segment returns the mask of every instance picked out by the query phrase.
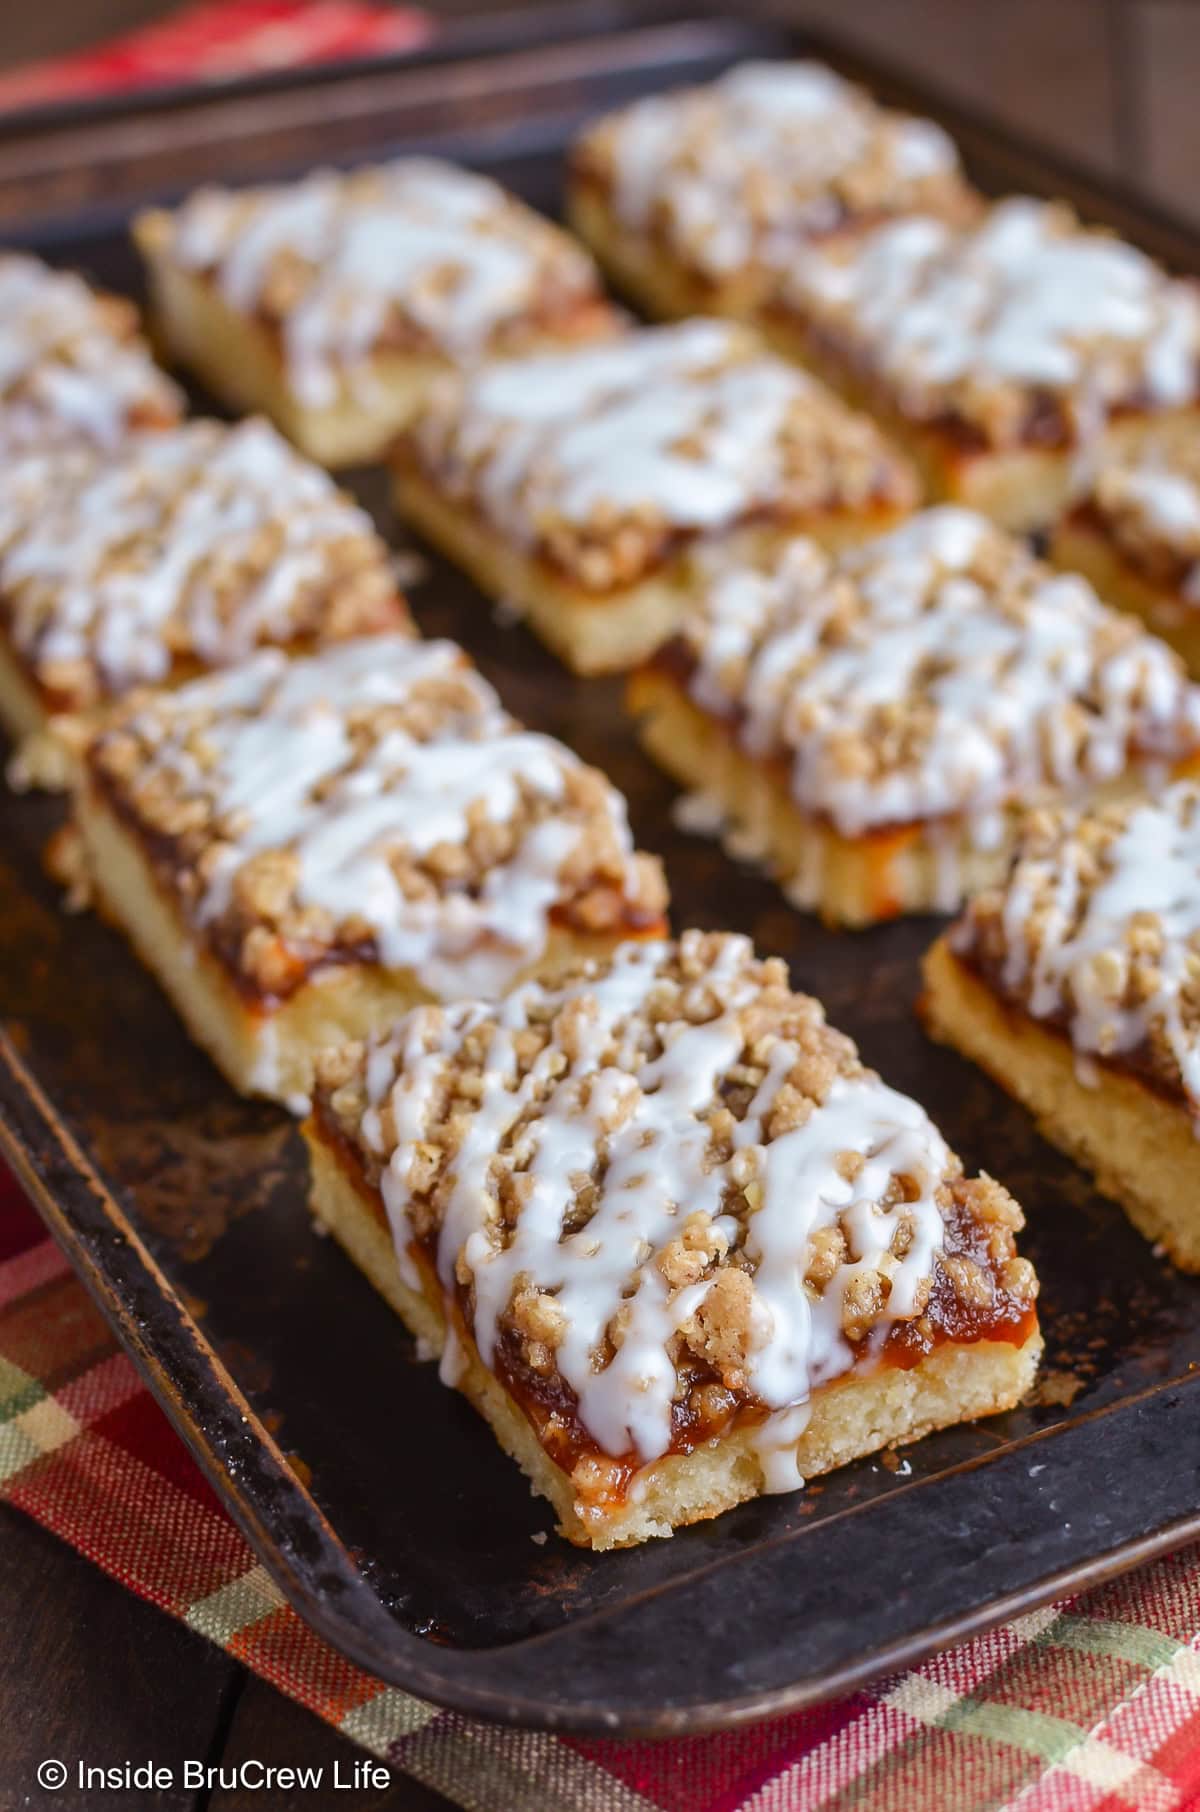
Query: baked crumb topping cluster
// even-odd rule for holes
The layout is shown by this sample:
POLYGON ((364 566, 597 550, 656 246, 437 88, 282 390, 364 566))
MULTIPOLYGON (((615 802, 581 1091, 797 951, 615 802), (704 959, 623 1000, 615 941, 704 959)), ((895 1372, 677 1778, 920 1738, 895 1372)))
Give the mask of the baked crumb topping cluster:
POLYGON ((58 706, 81 710, 140 683, 155 683, 191 666, 229 666, 264 643, 301 644, 409 626, 391 574, 388 550, 361 509, 320 470, 297 455, 266 422, 252 420, 231 429, 205 420, 130 438, 116 454, 83 446, 26 457, 8 468, 0 495, 0 619, 5 635, 41 690, 58 706))
POLYGON ((441 386, 404 447, 442 492, 482 513, 505 538, 563 568, 577 584, 599 593, 631 582, 672 552, 681 538, 722 532, 751 519, 917 500, 913 476, 869 419, 855 413, 798 370, 764 352, 745 329, 700 318, 675 326, 641 330, 600 346, 495 364, 441 386))
POLYGON ((91 746, 92 774, 140 839, 189 917, 238 976, 261 995, 279 999, 328 962, 367 960, 416 971, 432 993, 498 992, 545 949, 552 912, 585 932, 658 921, 665 888, 657 861, 633 853, 623 800, 605 778, 552 739, 521 729, 455 644, 376 636, 335 646, 309 659, 289 661, 278 650, 266 650, 231 671, 129 702, 91 746))
POLYGON ((1130 618, 1104 608, 1083 578, 1054 572, 973 511, 943 507, 921 512, 892 533, 831 558, 807 541, 796 541, 765 567, 706 557, 698 598, 681 631, 690 695, 705 711, 735 721, 740 744, 754 757, 787 759, 793 798, 806 811, 829 818, 841 834, 855 837, 880 826, 963 815, 979 847, 993 847, 1003 831, 997 815, 1013 802, 1031 803, 1047 792, 1080 795, 1142 764, 1152 771, 1200 751, 1200 689, 1189 683, 1179 658, 1130 618))
POLYGON ((174 385, 156 368, 137 330, 137 310, 125 299, 94 293, 78 275, 52 270, 36 259, 20 253, 0 254, 0 456, 10 457, 26 448, 88 440, 111 451, 130 428, 170 423, 182 412, 182 398, 174 385))
POLYGON ((293 184, 235 192, 210 188, 193 193, 172 216, 153 216, 168 261, 211 278, 232 308, 259 318, 280 331, 291 382, 301 402, 314 408, 332 405, 346 384, 370 401, 374 355, 382 350, 463 357, 515 349, 548 331, 569 334, 609 329, 615 321, 588 255, 568 236, 486 178, 435 159, 411 158, 343 174, 323 169, 293 184))
POLYGON ((1116 408, 1154 409, 1194 403, 1200 362, 1200 291, 1189 281, 1171 280, 1144 254, 1106 233, 1083 230, 1066 207, 1017 198, 994 205, 980 226, 963 231, 935 218, 918 216, 835 237, 793 265, 786 298, 805 324, 884 390, 889 401, 907 417, 969 429, 986 446, 1063 445, 1094 432, 1116 408))
POLYGON ((1078 497, 1078 503, 1100 523, 1123 556, 1150 579, 1178 590, 1191 602, 1200 603, 1200 439, 1181 423, 1160 430, 1133 445, 1105 454, 1078 497))
POLYGON ((660 239, 690 267, 714 278, 743 275, 748 264, 779 268, 805 240, 851 219, 916 210, 963 215, 972 205, 952 141, 937 125, 881 109, 861 90, 817 63, 744 63, 711 85, 642 99, 597 123, 577 144, 573 157, 575 176, 601 185, 620 224, 660 239))
POLYGON ((1170 1090, 1184 1092, 1193 1110, 1200 1113, 1200 785, 1185 780, 1152 799, 1136 799, 1086 812, 1042 810, 1028 818, 1005 884, 976 896, 950 934, 953 950, 982 969, 990 982, 1034 1016, 1064 1026, 1079 1052, 1110 1060, 1131 1059, 1170 1090))
MULTIPOLYGON (((969 1180, 921 1108, 863 1067, 850 1040, 826 1025, 819 1002, 791 992, 782 962, 756 960, 745 937, 687 932, 677 944, 622 945, 607 963, 584 966, 556 987, 528 984, 500 1003, 415 1009, 384 1039, 326 1054, 318 1071, 319 1110, 359 1154, 383 1193, 406 1277, 418 1287, 410 1246, 422 1245, 461 1304, 484 1363, 567 1383, 586 1432, 605 1454, 650 1460, 668 1451, 680 1415, 720 1424, 747 1398, 782 1417, 904 1321, 932 1342, 946 1292, 978 1310, 1029 1305, 1037 1287, 1030 1265, 1014 1253, 1020 1209, 990 1177, 969 1180)), ((603 1488, 604 1466, 587 1458, 576 1482, 603 1488)), ((769 1416, 762 1437, 767 1452, 785 1425, 769 1416)))

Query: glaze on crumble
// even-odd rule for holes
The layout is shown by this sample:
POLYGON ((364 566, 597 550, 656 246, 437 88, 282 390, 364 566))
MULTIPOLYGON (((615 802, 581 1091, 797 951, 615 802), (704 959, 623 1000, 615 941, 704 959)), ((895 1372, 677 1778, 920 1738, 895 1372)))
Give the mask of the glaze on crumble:
POLYGON ((1153 800, 1139 798, 1087 812, 1043 810, 1029 817, 1004 884, 974 898, 949 936, 954 953, 983 972, 990 983, 1036 1018, 1050 1020, 1067 1030, 1077 1052, 1109 1060, 1132 1062, 1170 1091, 1182 1092, 1200 1114, 1200 786, 1185 780, 1153 800))
POLYGON ((600 185, 620 226, 653 237, 690 267, 714 279, 741 274, 749 264, 781 269, 807 240, 851 220, 917 210, 962 215, 971 204, 952 141, 936 124, 881 109, 861 90, 815 62, 742 64, 710 85, 644 98, 591 126, 573 150, 575 179, 600 185))
POLYGON ((831 345, 906 418, 968 430, 981 446, 1068 445, 1092 435, 1115 409, 1151 410, 1191 405, 1196 398, 1200 351, 1200 293, 1191 281, 1172 280, 1144 254, 1108 234, 1083 230, 1066 207, 1018 198, 995 204, 980 226, 964 231, 929 216, 916 216, 832 238, 793 266, 785 296, 818 340, 831 345))
POLYGON ((658 862, 633 852, 623 800, 607 780, 550 738, 523 730, 454 644, 377 636, 336 645, 311 658, 288 661, 278 650, 263 651, 237 669, 128 703, 91 745, 90 768, 94 783, 139 838, 190 922, 250 990, 278 1000, 327 963, 364 961, 416 970, 431 992, 497 992, 544 950, 551 914, 586 932, 655 924, 666 895, 658 862))
POLYGON ((82 446, 23 458, 9 467, 0 499, 0 624, 14 652, 55 708, 82 710, 139 684, 160 682, 182 669, 231 665, 264 643, 301 645, 408 626, 407 613, 392 580, 389 554, 367 515, 319 469, 297 455, 266 422, 251 420, 233 428, 204 420, 129 438, 116 454, 82 446))
POLYGON ((676 1445, 681 1422, 714 1431, 747 1402, 763 1417, 760 1448, 781 1488, 811 1392, 903 1335, 919 1352, 944 1333, 1018 1323, 1033 1303, 1037 1281, 1013 1244, 1023 1219, 1011 1196, 988 1177, 969 1180, 921 1108, 863 1067, 851 1041, 827 1025, 819 1002, 791 991, 782 962, 757 960, 744 937, 687 932, 678 943, 623 945, 608 962, 583 966, 554 987, 528 983, 499 1003, 415 1009, 387 1036, 326 1055, 318 1070, 318 1110, 382 1190, 404 1277, 419 1287, 412 1247, 422 1247, 462 1311, 484 1363, 536 1392, 538 1379, 561 1382, 592 1445, 572 1474, 581 1494, 604 1490, 606 1456, 652 1461, 676 1445))
POLYGON ((0 454, 7 458, 29 448, 87 440, 111 451, 131 428, 159 426, 176 420, 184 407, 179 391, 155 365, 138 331, 138 315, 132 304, 119 297, 97 294, 76 274, 53 270, 24 253, 0 253, 0 454))
POLYGON ((617 316, 604 300, 592 260, 567 235, 483 176, 429 158, 410 158, 344 173, 321 169, 289 185, 235 191, 207 188, 194 193, 173 215, 153 217, 164 224, 166 261, 209 279, 232 309, 261 319, 279 333, 291 386, 301 403, 317 409, 335 403, 343 382, 370 403, 375 355, 387 350, 457 359, 515 350, 542 336, 612 330, 617 316))
POLYGON ((1084 579, 1052 571, 1015 540, 972 511, 945 506, 920 513, 889 534, 833 557, 802 540, 759 568, 710 556, 679 640, 690 696, 705 712, 735 722, 739 744, 752 757, 786 761, 791 798, 850 838, 892 825, 963 816, 979 848, 997 847, 1005 809, 1053 795, 1086 793, 1140 766, 1152 774, 1200 749, 1200 690, 1189 683, 1178 657, 1127 617, 1104 608, 1084 579))
POLYGON ((676 326, 640 330, 603 345, 494 364, 441 385, 403 447, 443 496, 477 512, 507 541, 554 564, 586 590, 604 592, 631 583, 690 539, 719 534, 748 522, 916 500, 913 475, 868 418, 850 410, 812 379, 764 351, 743 328, 699 318, 676 326))

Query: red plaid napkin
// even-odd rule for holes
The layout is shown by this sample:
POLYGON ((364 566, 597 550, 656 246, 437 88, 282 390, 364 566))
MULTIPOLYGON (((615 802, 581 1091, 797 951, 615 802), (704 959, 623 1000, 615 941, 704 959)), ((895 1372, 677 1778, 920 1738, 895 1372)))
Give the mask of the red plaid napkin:
POLYGON ((367 0, 201 0, 150 26, 74 56, 24 66, 0 78, 0 108, 12 108, 186 82, 205 82, 340 59, 415 49, 434 35, 435 21, 418 9, 374 4, 367 0))
POLYGON ((363 1673, 320 1642, 284 1603, 170 1429, 56 1246, 10 1180, 0 1170, 0 1493, 140 1595, 183 1620, 376 1755, 476 1812, 545 1812, 548 1806, 592 1812, 999 1812, 1179 1812, 1200 1802, 1200 1558, 1194 1548, 1071 1602, 1047 1608, 852 1698, 736 1733, 655 1744, 579 1740, 503 1730, 439 1711, 363 1673))

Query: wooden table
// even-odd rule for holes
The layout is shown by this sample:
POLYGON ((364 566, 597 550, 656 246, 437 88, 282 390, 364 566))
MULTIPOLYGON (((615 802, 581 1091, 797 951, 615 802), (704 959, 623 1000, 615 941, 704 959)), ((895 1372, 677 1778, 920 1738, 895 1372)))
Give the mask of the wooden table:
POLYGON ((177 1788, 136 1794, 81 1792, 74 1783, 78 1760, 101 1766, 152 1761, 181 1776, 186 1759, 231 1769, 249 1759, 271 1766, 321 1767, 328 1783, 337 1763, 343 1779, 351 1779, 366 1753, 165 1613, 143 1602, 19 1512, 0 1505, 0 1758, 0 1805, 44 1812, 96 1812, 99 1806, 159 1807, 178 1812, 316 1812, 335 1804, 339 1812, 447 1812, 448 1801, 393 1770, 386 1789, 264 1791, 217 1786, 210 1792, 177 1788), (38 1787, 35 1769, 46 1758, 61 1760, 70 1772, 69 1784, 56 1793, 38 1787))

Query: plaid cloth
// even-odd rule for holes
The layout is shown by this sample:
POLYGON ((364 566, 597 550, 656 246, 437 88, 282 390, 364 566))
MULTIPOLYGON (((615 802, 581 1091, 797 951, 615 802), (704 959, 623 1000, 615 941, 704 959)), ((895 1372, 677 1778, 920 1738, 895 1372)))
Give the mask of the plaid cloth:
POLYGON ((142 1597, 181 1619, 374 1754, 475 1812, 940 1812, 1177 1812, 1200 1804, 1200 1556, 1193 1548, 1071 1602, 1055 1605, 838 1703, 732 1733, 659 1743, 591 1741, 503 1730, 439 1711, 363 1673, 320 1642, 285 1604, 182 1447, 56 1246, 11 1181, 0 1170, 0 1493, 142 1597))
POLYGON ((417 8, 374 4, 374 0, 200 0, 149 26, 71 56, 26 65, 0 77, 0 107, 13 108, 187 82, 211 82, 301 65, 416 49, 434 34, 435 21, 417 8))

